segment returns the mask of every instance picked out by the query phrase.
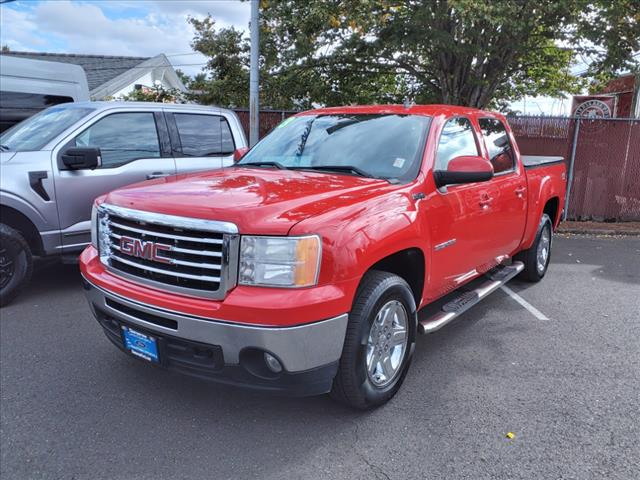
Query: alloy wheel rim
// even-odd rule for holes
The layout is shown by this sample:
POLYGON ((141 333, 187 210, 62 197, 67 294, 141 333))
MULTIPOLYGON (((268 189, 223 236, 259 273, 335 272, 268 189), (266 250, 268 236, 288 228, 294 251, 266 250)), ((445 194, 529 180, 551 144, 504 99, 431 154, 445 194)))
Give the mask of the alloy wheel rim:
POLYGON ((539 274, 542 274, 546 268, 549 257, 550 251, 551 237, 548 226, 545 226, 543 230, 538 244, 537 251, 537 269, 539 274))
POLYGON ((13 259, 9 255, 9 253, 6 247, 0 245, 0 288, 4 288, 10 281, 14 273, 15 267, 13 259))
POLYGON ((404 305, 395 299, 383 305, 377 314, 371 326, 367 343, 366 364, 368 378, 377 388, 382 388, 390 384, 399 374, 407 346, 408 336, 408 316, 404 305))

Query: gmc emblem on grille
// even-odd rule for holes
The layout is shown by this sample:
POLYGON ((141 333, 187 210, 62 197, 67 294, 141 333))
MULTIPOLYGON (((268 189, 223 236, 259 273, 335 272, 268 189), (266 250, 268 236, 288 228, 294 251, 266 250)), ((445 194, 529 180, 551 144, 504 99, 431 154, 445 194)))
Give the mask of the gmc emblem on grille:
POLYGON ((141 258, 152 261, 164 263, 171 263, 170 259, 166 257, 158 255, 158 252, 163 251, 170 251, 171 249, 170 245, 159 244, 152 241, 145 241, 135 238, 121 236, 120 241, 120 252, 127 255, 141 258))

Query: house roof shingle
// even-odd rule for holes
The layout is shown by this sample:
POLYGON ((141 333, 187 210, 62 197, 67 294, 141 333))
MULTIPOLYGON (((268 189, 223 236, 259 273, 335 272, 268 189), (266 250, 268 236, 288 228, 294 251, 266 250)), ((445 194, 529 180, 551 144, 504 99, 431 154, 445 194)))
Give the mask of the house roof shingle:
POLYGON ((74 64, 83 67, 86 73, 89 90, 93 90, 120 75, 148 60, 150 57, 111 56, 105 55, 60 54, 56 53, 22 52, 16 52, 13 51, 4 53, 7 55, 39 60, 59 62, 74 64))

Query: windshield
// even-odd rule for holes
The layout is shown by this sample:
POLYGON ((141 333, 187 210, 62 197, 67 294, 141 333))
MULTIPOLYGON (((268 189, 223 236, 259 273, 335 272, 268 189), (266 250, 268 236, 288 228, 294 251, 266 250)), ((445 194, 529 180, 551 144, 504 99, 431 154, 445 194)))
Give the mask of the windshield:
POLYGON ((306 115, 287 119, 243 157, 237 165, 258 165, 285 168, 313 169, 404 181, 411 180, 417 177, 430 118, 425 116, 388 114, 364 115, 335 114, 331 115, 306 115))
POLYGON ((23 121, 4 132, 0 137, 0 144, 3 151, 30 151, 39 150, 49 142, 69 127, 93 110, 92 108, 83 108, 63 106, 54 106, 42 111, 35 115, 23 121))

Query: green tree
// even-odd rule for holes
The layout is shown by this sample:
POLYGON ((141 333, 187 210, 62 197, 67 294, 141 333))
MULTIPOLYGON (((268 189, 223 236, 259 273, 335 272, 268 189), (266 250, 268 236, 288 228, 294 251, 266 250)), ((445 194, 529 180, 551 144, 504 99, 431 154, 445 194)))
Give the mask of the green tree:
POLYGON ((137 89, 135 89, 128 94, 120 96, 117 100, 126 101, 157 102, 162 103, 183 103, 182 92, 176 89, 167 89, 160 85, 156 85, 152 87, 144 87, 137 89))
MULTIPOLYGON (((605 79, 622 69, 637 68, 635 53, 640 47, 640 0, 268 0, 261 2, 261 104, 276 107, 308 107, 316 103, 325 105, 398 102, 407 96, 420 103, 439 102, 479 107, 498 106, 527 95, 559 95, 577 91, 593 79, 605 79), (572 68, 585 59, 589 65, 581 75, 572 74, 572 68)), ((203 102, 245 107, 248 103, 248 73, 249 51, 248 39, 235 29, 216 30, 211 17, 201 21, 190 19, 196 31, 193 47, 211 58, 198 84, 203 102)))
POLYGON ((179 79, 182 81, 184 85, 186 85, 191 81, 191 77, 184 72, 180 69, 176 67, 175 72, 179 79))
MULTIPOLYGON (((348 97, 348 103, 359 103, 399 101, 403 98, 397 91, 397 76, 393 72, 377 73, 362 69, 358 72, 351 69, 343 74, 324 69, 320 66, 309 67, 306 63, 297 65, 300 55, 293 52, 284 54, 281 50, 291 39, 282 38, 281 30, 276 30, 267 16, 263 14, 261 26, 260 49, 260 103, 263 108, 290 109, 311 107, 314 103, 331 104, 343 103, 348 97)), ((247 107, 249 102, 249 73, 250 51, 249 39, 234 28, 216 29, 214 20, 210 16, 202 20, 192 18, 188 20, 195 30, 195 36, 191 44, 194 49, 210 58, 202 72, 188 82, 189 98, 205 104, 214 104, 227 107, 247 107)), ((263 9, 268 11, 268 4, 263 2, 263 9)))
POLYGON ((248 105, 249 97, 249 91, 248 87, 249 77, 248 69, 250 48, 247 39, 243 37, 243 33, 233 27, 216 30, 214 20, 209 16, 201 20, 190 18, 188 20, 195 30, 196 34, 191 46, 197 51, 206 55, 209 59, 203 73, 196 76, 189 84, 189 89, 192 93, 201 103, 218 105, 230 107, 243 107, 248 105))

